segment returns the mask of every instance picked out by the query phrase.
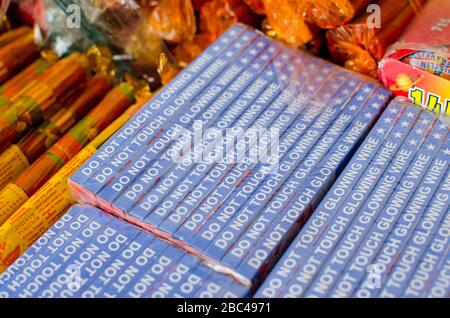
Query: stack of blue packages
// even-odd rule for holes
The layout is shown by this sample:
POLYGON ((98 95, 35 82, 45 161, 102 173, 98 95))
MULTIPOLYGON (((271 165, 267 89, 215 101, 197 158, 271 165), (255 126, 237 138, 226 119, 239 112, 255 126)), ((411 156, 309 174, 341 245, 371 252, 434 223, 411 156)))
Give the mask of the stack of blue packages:
POLYGON ((159 93, 70 178, 69 182, 79 202, 91 204, 165 239, 255 289, 308 218, 384 110, 392 94, 374 80, 356 74, 306 53, 291 49, 258 32, 238 24, 232 27, 159 93))
POLYGON ((236 281, 230 276, 216 271, 197 258, 152 235, 130 224, 90 206, 75 205, 0 276, 0 297, 20 297, 67 298, 71 297, 82 298, 98 297, 103 298, 184 297, 245 297, 250 290, 236 281))
POLYGON ((420 110, 398 98, 391 102, 377 123, 325 197, 256 294, 259 297, 450 297, 450 208, 450 149, 449 126, 430 112, 420 110))

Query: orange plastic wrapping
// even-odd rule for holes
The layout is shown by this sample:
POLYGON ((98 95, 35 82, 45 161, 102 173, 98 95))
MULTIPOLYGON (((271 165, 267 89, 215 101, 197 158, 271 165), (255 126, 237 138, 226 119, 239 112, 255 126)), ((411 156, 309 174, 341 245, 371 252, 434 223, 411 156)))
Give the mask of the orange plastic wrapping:
POLYGON ((192 40, 196 32, 196 21, 194 11, 191 0, 146 0, 141 2, 149 22, 154 28, 162 39, 170 43, 179 43, 183 41, 188 41, 192 40))
POLYGON ((244 1, 252 10, 253 11, 258 14, 265 14, 264 3, 263 5, 263 0, 244 0, 244 1))
POLYGON ((241 0, 211 0, 202 6, 200 12, 200 29, 202 33, 211 35, 211 41, 213 41, 219 37, 223 33, 233 24, 239 22, 249 25, 255 26, 258 20, 257 16, 255 15, 247 4, 241 0))
POLYGON ((377 64, 382 58, 388 46, 396 40, 418 12, 421 6, 426 0, 381 0, 377 2, 380 8, 380 28, 371 25, 372 17, 373 12, 364 12, 358 16, 349 23, 332 30, 328 30, 326 34, 327 42, 329 50, 333 58, 339 63, 343 64, 346 68, 375 77, 377 76, 377 64))
POLYGON ((286 0, 281 2, 278 0, 263 0, 264 6, 267 16, 265 27, 267 33, 271 36, 275 37, 293 47, 301 47, 312 40, 313 40, 317 33, 317 29, 306 22, 304 18, 304 11, 305 3, 297 0, 286 0))

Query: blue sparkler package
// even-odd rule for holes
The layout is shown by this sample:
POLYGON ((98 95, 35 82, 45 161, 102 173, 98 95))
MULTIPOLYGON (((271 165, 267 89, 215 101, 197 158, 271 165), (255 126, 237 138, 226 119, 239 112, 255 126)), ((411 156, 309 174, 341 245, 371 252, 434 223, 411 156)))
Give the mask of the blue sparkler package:
POLYGON ((420 297, 428 296, 448 297, 446 257, 449 244, 437 244, 445 230, 445 217, 448 213, 448 183, 449 125, 432 114, 419 110, 397 98, 387 108, 371 132, 332 187, 255 295, 259 297, 420 297), (374 155, 367 157, 367 166, 361 163, 366 149, 374 149, 374 155))

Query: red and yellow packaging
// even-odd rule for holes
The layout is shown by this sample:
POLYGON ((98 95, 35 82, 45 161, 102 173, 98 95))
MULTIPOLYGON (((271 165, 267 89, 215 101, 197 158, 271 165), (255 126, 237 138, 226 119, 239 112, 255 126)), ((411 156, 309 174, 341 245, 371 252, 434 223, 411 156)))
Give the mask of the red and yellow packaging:
POLYGON ((450 56, 450 0, 430 0, 419 14, 413 21, 399 40, 390 47, 379 65, 379 77, 388 88, 398 95, 407 97, 415 104, 446 115, 450 115, 450 81, 445 71, 445 67, 449 68, 450 56), (440 65, 444 68, 436 67, 440 65))
POLYGON ((89 144, 85 147, 50 179, 31 197, 24 200, 23 205, 0 226, 0 274, 11 264, 65 212, 74 202, 66 180, 108 139, 133 116, 144 106, 149 97, 147 97, 139 102, 130 107, 119 117, 105 129, 89 144))

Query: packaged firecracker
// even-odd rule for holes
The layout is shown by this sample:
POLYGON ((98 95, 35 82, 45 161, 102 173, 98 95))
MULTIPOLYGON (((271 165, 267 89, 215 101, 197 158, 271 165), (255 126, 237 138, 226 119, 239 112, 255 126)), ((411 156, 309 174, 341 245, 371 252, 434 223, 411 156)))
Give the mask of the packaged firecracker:
POLYGON ((323 29, 331 29, 343 25, 359 14, 369 3, 374 2, 371 0, 307 0, 303 1, 298 1, 304 4, 304 16, 306 21, 312 24, 314 24, 323 29))
POLYGON ((98 75, 91 78, 88 82, 86 87, 76 100, 68 106, 60 109, 39 127, 22 138, 19 142, 8 147, 4 152, 0 154, 0 189, 13 180, 18 176, 36 160, 82 118, 86 115, 88 111, 101 101, 111 87, 111 81, 104 75, 98 75))
POLYGON ((200 32, 211 35, 211 42, 218 38, 223 33, 233 24, 239 22, 255 27, 259 19, 252 11, 246 3, 242 0, 212 0, 202 5, 200 13, 200 32))
POLYGON ((44 73, 39 81, 33 82, 26 86, 4 113, 0 114, 0 149, 3 150, 28 132, 31 127, 39 124, 56 110, 64 99, 70 96, 80 88, 84 86, 90 70, 90 63, 85 55, 78 53, 72 53, 71 55, 59 61, 47 70, 44 73))
POLYGON ((27 32, 15 38, 11 41, 0 47, 0 82, 10 77, 15 73, 38 57, 39 53, 39 47, 33 30, 29 29, 27 32))
POLYGON ((160 0, 156 1, 152 0, 139 0, 140 3, 146 15, 148 20, 161 38, 172 44, 192 40, 196 32, 196 20, 191 0, 160 0))
POLYGON ((0 223, 2 223, 13 213, 20 207, 23 202, 22 197, 25 201, 34 193, 85 146, 91 141, 116 118, 122 114, 134 101, 134 89, 132 85, 127 83, 121 83, 112 89, 98 105, 41 156, 30 166, 21 173, 13 182, 8 184, 0 193, 0 223))
POLYGON ((118 130, 144 106, 151 96, 148 90, 143 89, 136 98, 138 102, 130 107, 99 134, 52 177, 34 194, 28 199, 24 197, 24 200, 16 212, 8 218, 4 224, 0 226, 0 274, 12 263, 64 213, 69 207, 75 203, 67 184, 67 180, 90 156, 96 152, 98 148, 118 130))
POLYGON ((150 83, 157 81, 158 72, 163 84, 168 83, 179 71, 178 67, 171 56, 164 42, 158 34, 157 30, 151 25, 147 19, 141 6, 134 0, 123 1, 117 0, 84 1, 74 0, 56 0, 57 4, 64 9, 67 15, 72 14, 68 9, 72 5, 78 5, 83 13, 80 25, 81 29, 87 33, 88 37, 96 41, 97 39, 103 43, 108 44, 119 52, 116 57, 116 60, 124 61, 150 83))
MULTIPOLYGON (((250 8, 248 2, 241 0, 207 0, 205 1, 193 1, 194 6, 200 13, 199 27, 201 33, 197 33, 191 40, 183 41, 172 50, 174 56, 180 66, 184 67, 188 65, 226 30, 233 24, 237 22, 243 22, 243 23, 256 26, 261 19, 255 15, 250 8)), ((258 1, 262 4, 261 0, 258 1)))
POLYGON ((294 47, 304 47, 306 43, 312 41, 318 33, 317 28, 307 23, 304 17, 304 3, 294 0, 287 0, 282 2, 275 0, 263 0, 264 6, 267 16, 263 27, 267 34, 280 40, 294 47))
POLYGON ((206 49, 212 42, 212 36, 206 33, 199 33, 201 34, 196 34, 192 40, 183 42, 176 46, 172 51, 173 54, 180 66, 185 67, 190 63, 206 49))
POLYGON ((2 0, 0 6, 0 32, 3 32, 9 29, 10 29, 10 24, 8 18, 6 14, 9 6, 10 4, 10 0, 2 0))
POLYGON ((377 63, 381 60, 390 44, 397 40, 404 30, 415 16, 420 12, 422 4, 427 0, 380 0, 376 3, 379 7, 380 15, 374 15, 372 10, 364 11, 347 24, 341 26, 326 32, 328 48, 335 61, 354 71, 375 77, 377 76, 377 63))
POLYGON ((398 41, 390 46, 385 56, 379 64, 379 76, 386 86, 392 90, 396 95, 406 96, 415 104, 450 116, 450 2, 446 0, 429 0, 420 13, 409 26, 398 41))
POLYGON ((2 47, 7 44, 11 42, 19 37, 27 34, 33 31, 30 28, 26 26, 22 26, 11 30, 4 33, 0 35, 0 47, 2 47))
POLYGON ((265 10, 263 0, 244 0, 244 1, 252 10, 254 12, 261 15, 265 14, 265 10))
POLYGON ((4 112, 7 108, 14 100, 14 98, 18 97, 23 89, 27 86, 32 82, 40 81, 40 76, 48 69, 57 61, 57 56, 50 51, 43 50, 40 54, 41 54, 41 58, 39 58, 17 74, 5 82, 0 86, 0 114, 4 112))

